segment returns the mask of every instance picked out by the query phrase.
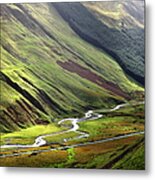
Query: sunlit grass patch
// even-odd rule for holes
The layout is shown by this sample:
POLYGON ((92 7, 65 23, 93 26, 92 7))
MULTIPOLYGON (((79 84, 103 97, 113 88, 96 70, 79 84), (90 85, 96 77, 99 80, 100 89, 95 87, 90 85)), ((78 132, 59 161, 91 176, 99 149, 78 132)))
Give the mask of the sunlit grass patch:
POLYGON ((53 123, 52 124, 46 125, 38 125, 25 129, 20 130, 22 131, 12 132, 14 133, 3 134, 1 137, 1 139, 2 143, 0 144, 30 144, 34 143, 35 138, 41 135, 44 135, 60 131, 62 131, 64 128, 59 127, 53 123))

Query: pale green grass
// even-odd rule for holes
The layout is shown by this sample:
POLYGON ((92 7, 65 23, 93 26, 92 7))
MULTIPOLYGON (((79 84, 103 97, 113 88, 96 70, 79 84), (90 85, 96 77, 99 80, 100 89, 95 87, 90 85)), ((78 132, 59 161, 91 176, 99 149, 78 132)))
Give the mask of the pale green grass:
POLYGON ((27 142, 29 143, 31 142, 32 144, 37 136, 38 138, 38 136, 52 133, 62 131, 64 128, 59 127, 55 125, 52 123, 53 124, 45 125, 37 125, 26 129, 22 129, 22 130, 11 133, 6 134, 2 134, 1 137, 2 144, 5 144, 5 140, 10 139, 11 143, 16 143, 14 144, 19 143, 26 144, 27 142))

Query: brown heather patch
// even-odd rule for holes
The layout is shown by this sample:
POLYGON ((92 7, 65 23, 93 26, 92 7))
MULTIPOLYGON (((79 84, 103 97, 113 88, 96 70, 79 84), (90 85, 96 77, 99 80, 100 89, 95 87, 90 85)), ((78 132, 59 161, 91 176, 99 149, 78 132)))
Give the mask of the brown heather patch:
POLYGON ((4 159, 0 159, 0 165, 11 167, 48 167, 52 165, 53 164, 58 163, 65 162, 67 158, 67 152, 65 151, 49 151, 51 152, 47 152, 39 153, 40 154, 29 156, 31 155, 25 155, 14 157, 9 157, 4 159))
POLYGON ((130 96, 126 93, 121 90, 119 86, 111 82, 105 80, 101 77, 90 70, 70 60, 66 62, 57 61, 57 64, 61 66, 63 68, 69 71, 77 74, 83 78, 84 78, 92 82, 109 91, 113 94, 115 94, 119 96, 123 97, 127 99, 130 99, 130 96))
POLYGON ((102 143, 91 145, 86 146, 84 147, 80 147, 76 148, 76 159, 77 159, 79 163, 85 163, 87 162, 95 156, 101 154, 112 153, 113 151, 113 153, 117 152, 121 148, 125 146, 129 146, 141 138, 141 136, 132 136, 134 137, 129 137, 127 138, 114 141, 102 143))

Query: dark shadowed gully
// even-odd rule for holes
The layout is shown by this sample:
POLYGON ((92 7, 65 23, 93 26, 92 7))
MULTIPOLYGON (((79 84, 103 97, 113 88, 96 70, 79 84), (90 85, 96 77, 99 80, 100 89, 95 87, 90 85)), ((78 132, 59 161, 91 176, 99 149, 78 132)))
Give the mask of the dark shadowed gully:
POLYGON ((31 94, 24 89, 23 89, 15 82, 14 82, 7 76, 3 73, 2 72, 0 73, 2 81, 6 82, 8 84, 14 89, 21 94, 32 104, 38 109, 44 113, 47 114, 43 107, 39 102, 38 100, 34 98, 31 94))

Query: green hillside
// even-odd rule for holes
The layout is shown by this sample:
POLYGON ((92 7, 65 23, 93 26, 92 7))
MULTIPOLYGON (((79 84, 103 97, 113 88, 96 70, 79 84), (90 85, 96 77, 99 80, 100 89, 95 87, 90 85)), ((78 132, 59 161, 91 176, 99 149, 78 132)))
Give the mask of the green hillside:
MULTIPOLYGON (((143 88, 138 85, 135 81, 128 77, 124 71, 111 54, 96 47, 79 36, 79 35, 61 16, 58 12, 59 6, 63 6, 63 10, 72 4, 65 3, 65 4, 40 3, 38 4, 15 4, 1 5, 1 90, 1 107, 0 120, 1 126, 0 130, 3 132, 8 132, 23 128, 37 124, 46 124, 53 121, 57 118, 84 113, 87 109, 94 109, 102 107, 110 107, 116 104, 132 99, 132 92, 143 91, 143 88)), ((88 13, 88 10, 83 5, 75 3, 77 8, 81 8, 83 13, 88 13)), ((93 29, 82 29, 89 34, 96 30, 97 34, 100 27, 93 29)), ((88 22, 92 17, 92 24, 96 17, 91 14, 88 22)), ((74 13, 73 16, 80 18, 79 14, 74 13)), ((66 12, 72 14, 72 8, 66 12)), ((79 23, 79 19, 74 19, 79 23)), ((120 39, 121 43, 124 40, 120 39)), ((102 26, 107 28, 105 25, 102 26)))
POLYGON ((96 2, 68 3, 2 4, 0 13, 1 31, 0 55, 1 60, 0 83, 0 133, 1 137, 0 148, 0 166, 15 167, 39 167, 72 168, 124 169, 141 170, 145 170, 145 134, 144 130, 145 122, 144 79, 144 6, 143 2, 132 1, 96 2))
POLYGON ((63 18, 64 18, 80 37, 97 47, 103 50, 112 56, 117 61, 127 74, 140 83, 144 86, 144 23, 144 1, 138 1, 131 2, 127 1, 123 2, 117 1, 115 2, 107 2, 103 3, 97 2, 84 3, 84 5, 81 3, 55 3, 54 5, 63 18))

